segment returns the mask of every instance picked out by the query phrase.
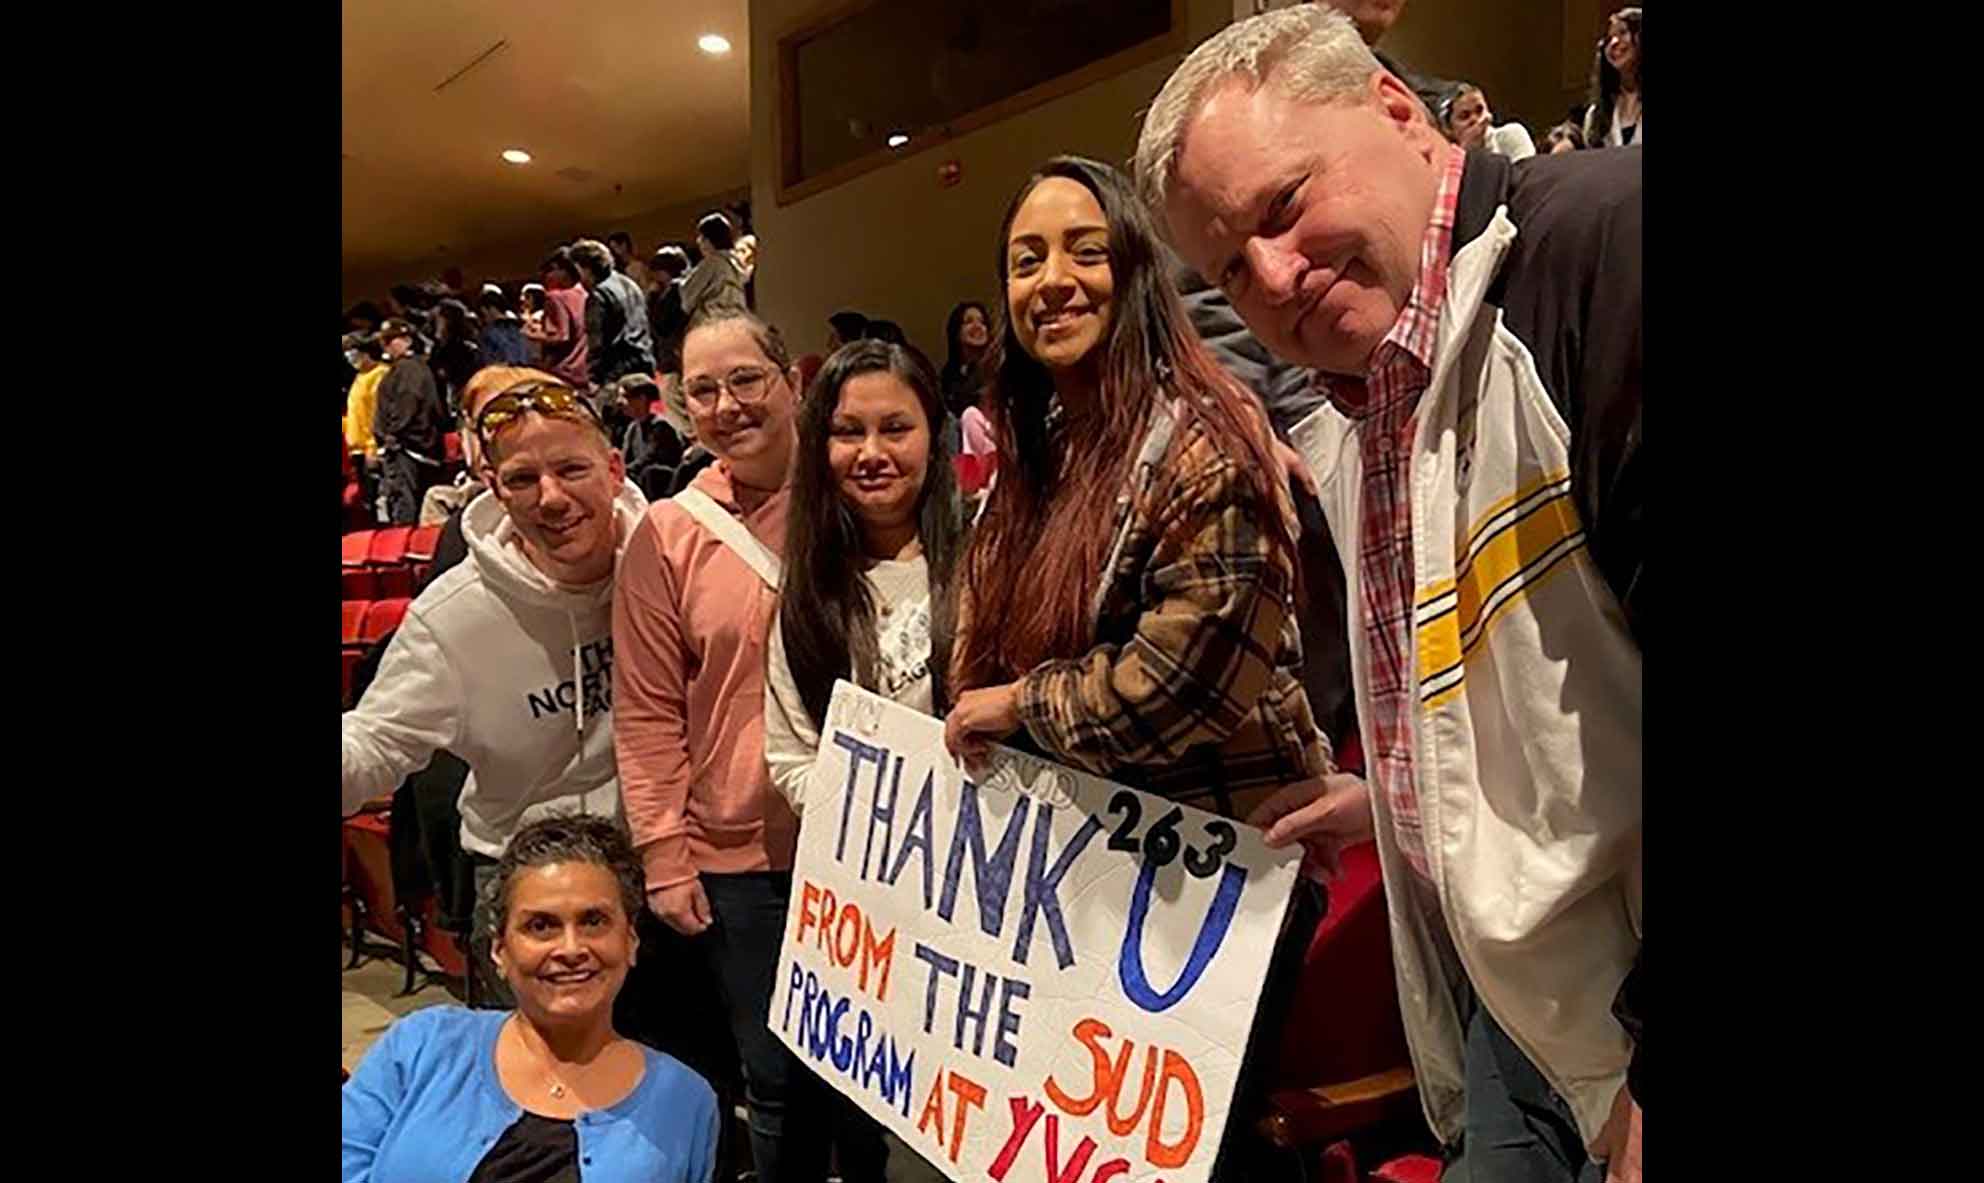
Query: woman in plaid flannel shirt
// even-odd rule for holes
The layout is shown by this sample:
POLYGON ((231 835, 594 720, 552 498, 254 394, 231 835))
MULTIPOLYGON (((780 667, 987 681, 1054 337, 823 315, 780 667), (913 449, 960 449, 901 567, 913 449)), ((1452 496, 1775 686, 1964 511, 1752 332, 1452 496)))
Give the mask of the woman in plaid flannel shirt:
MULTIPOLYGON (((975 763, 996 740, 1230 817, 1264 821, 1258 807, 1276 789, 1334 772, 1328 741, 1317 726, 1297 673, 1295 517, 1268 432, 1251 396, 1205 351, 1169 281, 1169 261, 1125 176, 1107 165, 1077 157, 1054 157, 1014 197, 1003 222, 998 272, 1006 300, 984 400, 998 448, 998 475, 962 566, 951 671, 958 698, 946 721, 950 750, 975 763)), ((1242 1073, 1229 1133, 1248 1129, 1263 1094, 1259 1049, 1278 1034, 1303 952, 1324 909, 1306 882, 1288 913, 1242 1073)), ((1223 1141, 1213 1178, 1253 1176, 1237 1157, 1244 1138, 1223 1141)))
POLYGON ((992 741, 1013 742, 1093 773, 1240 819, 1268 790, 1333 772, 1328 741, 1316 725, 1296 675, 1301 657, 1292 618, 1296 576, 1293 512, 1255 402, 1199 343, 1171 286, 1148 218, 1115 168, 1081 158, 1057 156, 1030 179, 1006 213, 998 275, 1008 298, 984 402, 998 442, 1000 473, 964 561, 952 672, 959 698, 946 723, 952 750, 975 760, 992 741))

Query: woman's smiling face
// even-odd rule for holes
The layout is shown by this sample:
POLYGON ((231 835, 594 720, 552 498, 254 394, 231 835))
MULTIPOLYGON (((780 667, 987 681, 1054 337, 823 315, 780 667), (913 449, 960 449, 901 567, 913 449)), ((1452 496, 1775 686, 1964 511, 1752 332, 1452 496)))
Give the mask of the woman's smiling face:
POLYGON ((931 452, 931 427, 915 390, 897 374, 884 370, 858 374, 844 383, 829 426, 828 461, 840 495, 868 531, 902 527, 914 519, 931 452))
POLYGON ((519 870, 510 883, 509 902, 491 956, 527 1017, 539 1023, 586 1022, 610 1013, 638 945, 615 876, 608 868, 585 862, 558 862, 519 870))
POLYGON ((1006 294, 1011 327, 1022 349, 1053 373, 1096 363, 1112 322, 1114 286, 1107 221, 1094 194, 1078 181, 1056 176, 1039 181, 1016 210, 1008 236, 1006 294))

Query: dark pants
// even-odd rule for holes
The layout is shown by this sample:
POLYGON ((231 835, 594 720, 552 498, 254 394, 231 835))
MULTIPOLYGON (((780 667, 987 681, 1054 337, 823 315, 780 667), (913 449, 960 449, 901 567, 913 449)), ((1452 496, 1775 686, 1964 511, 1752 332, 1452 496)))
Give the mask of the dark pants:
POLYGON ((698 939, 677 933, 646 908, 635 925, 639 943, 636 961, 615 1003, 614 1026, 617 1033, 675 1057, 704 1077, 721 1096, 736 1096, 738 1084, 738 1061, 718 986, 699 954, 698 939))
POLYGON ((696 939, 717 979, 743 1070, 753 1160, 760 1183, 819 1183, 826 1178, 830 1145, 838 1145, 840 1177, 848 1183, 883 1183, 887 1151, 878 1125, 799 1062, 767 1024, 780 950, 784 936, 791 877, 788 871, 701 876, 713 917, 713 925, 696 939))
POLYGON ((908 1144, 891 1131, 883 1130, 883 1138, 887 1145, 886 1177, 888 1183, 949 1183, 950 1177, 941 1169, 923 1155, 921 1150, 908 1144))
POLYGON ((1265 1112, 1282 1032, 1288 1023, 1310 943, 1328 908, 1324 889, 1307 878, 1299 878, 1271 958, 1235 1087, 1234 1099, 1210 1178, 1216 1183, 1239 1183, 1280 1177, 1285 1167, 1277 1162, 1275 1151, 1255 1127, 1265 1112))
POLYGON ((1442 1177, 1443 1183, 1601 1183, 1604 1166, 1589 1157, 1570 1109, 1513 1041, 1502 1031, 1484 1007, 1476 1003, 1467 1017, 1464 1054, 1465 1106, 1463 1139, 1442 1177))
POLYGON ((420 462, 402 448, 395 447, 380 452, 379 502, 380 520, 385 525, 417 525, 422 497, 427 487, 439 481, 440 470, 420 462))
POLYGON ((376 521, 378 502, 379 461, 359 453, 354 455, 354 478, 359 486, 361 503, 376 521))

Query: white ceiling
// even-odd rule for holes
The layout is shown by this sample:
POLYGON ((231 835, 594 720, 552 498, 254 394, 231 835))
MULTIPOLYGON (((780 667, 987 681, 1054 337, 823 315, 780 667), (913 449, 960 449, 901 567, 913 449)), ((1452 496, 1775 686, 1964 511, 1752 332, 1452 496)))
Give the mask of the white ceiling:
POLYGON ((405 264, 537 236, 549 243, 608 221, 749 184, 747 2, 738 0, 343 0, 343 261, 346 272, 405 264), (706 31, 723 34, 734 48, 720 59, 699 52, 695 39, 706 31), (506 165, 498 154, 514 146, 534 155, 530 165, 506 165), (509 43, 439 90, 441 84, 501 40, 509 43))

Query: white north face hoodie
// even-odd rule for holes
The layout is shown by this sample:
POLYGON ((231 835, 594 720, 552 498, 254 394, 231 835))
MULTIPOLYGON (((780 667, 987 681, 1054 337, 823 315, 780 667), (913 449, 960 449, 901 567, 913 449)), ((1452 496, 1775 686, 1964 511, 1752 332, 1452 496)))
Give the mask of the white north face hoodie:
MULTIPOLYGON (((550 812, 577 811, 618 818, 620 807, 612 733, 612 578, 584 589, 561 588, 530 563, 517 543, 515 527, 496 497, 484 491, 467 505, 462 519, 469 557, 434 581, 413 603, 384 655, 378 674, 355 709, 343 715, 343 810, 349 816, 367 800, 390 792, 443 748, 462 758, 471 769, 460 798, 462 847, 495 858, 518 828, 550 812)), ((648 507, 638 487, 625 482, 614 506, 618 535, 615 564, 648 507)))

